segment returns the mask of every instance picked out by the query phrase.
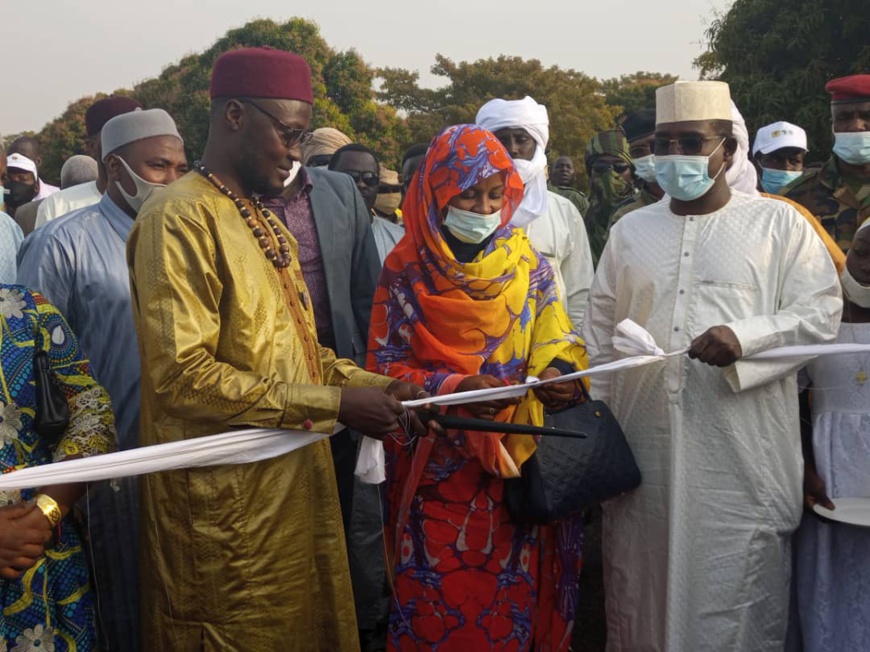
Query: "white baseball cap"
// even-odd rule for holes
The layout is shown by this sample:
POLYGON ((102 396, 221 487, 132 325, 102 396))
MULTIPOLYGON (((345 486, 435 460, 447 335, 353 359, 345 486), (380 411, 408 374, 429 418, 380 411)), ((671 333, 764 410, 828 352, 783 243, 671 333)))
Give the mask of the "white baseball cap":
POLYGON ((38 173, 37 171, 37 167, 34 161, 18 153, 14 153, 7 156, 7 168, 14 168, 24 170, 32 173, 36 177, 38 173))
POLYGON ((808 151, 806 131, 798 126, 784 121, 780 121, 761 128, 757 132, 753 148, 753 156, 759 153, 766 154, 784 148, 797 148, 808 151))

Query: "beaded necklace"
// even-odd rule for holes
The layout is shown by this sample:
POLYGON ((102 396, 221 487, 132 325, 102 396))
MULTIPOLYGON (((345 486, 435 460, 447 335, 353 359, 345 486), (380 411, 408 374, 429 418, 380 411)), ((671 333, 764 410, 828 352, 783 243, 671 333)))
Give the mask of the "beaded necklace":
POLYGON ((278 251, 273 247, 273 243, 266 230, 261 226, 256 217, 241 199, 200 162, 196 161, 194 165, 195 170, 209 181, 223 194, 233 201, 241 216, 252 231, 266 257, 276 268, 281 269, 287 268, 291 263, 290 247, 272 214, 262 203, 258 198, 252 198, 251 205, 264 218, 276 237, 278 245, 278 251))

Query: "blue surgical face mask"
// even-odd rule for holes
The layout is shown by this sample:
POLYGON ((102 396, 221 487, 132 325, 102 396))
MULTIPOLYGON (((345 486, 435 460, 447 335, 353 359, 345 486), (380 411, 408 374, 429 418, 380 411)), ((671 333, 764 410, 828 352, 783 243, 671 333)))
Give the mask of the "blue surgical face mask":
POLYGON ((838 158, 847 163, 854 165, 862 165, 870 163, 870 131, 863 132, 835 132, 834 136, 835 140, 833 148, 833 152, 838 158))
POLYGON ((779 194, 780 190, 803 175, 803 171, 795 171, 766 168, 762 167, 762 171, 761 184, 765 192, 772 194, 779 194))
POLYGON ((656 172, 656 180, 661 188, 672 198, 682 201, 692 201, 701 197, 707 193, 725 168, 724 162, 714 177, 709 176, 709 158, 725 143, 724 138, 710 156, 666 155, 656 156, 655 168, 656 172))
POLYGON ((486 215, 463 210, 449 206, 443 225, 459 240, 466 243, 481 243, 494 232, 501 225, 501 211, 486 215))
POLYGON ((652 183, 656 182, 655 162, 656 158, 654 154, 651 154, 640 158, 632 159, 635 166, 635 173, 639 178, 648 183, 652 183))

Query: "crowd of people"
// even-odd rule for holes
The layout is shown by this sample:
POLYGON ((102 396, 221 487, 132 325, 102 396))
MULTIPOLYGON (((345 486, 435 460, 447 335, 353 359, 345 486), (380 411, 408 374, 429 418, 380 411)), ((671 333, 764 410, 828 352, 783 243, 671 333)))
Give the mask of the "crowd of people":
POLYGON ((575 188, 575 162, 564 156, 548 162, 549 112, 533 98, 493 99, 480 107, 474 124, 447 125, 428 142, 409 145, 398 170, 387 170, 378 153, 331 127, 310 131, 314 101, 310 68, 301 56, 269 48, 241 48, 218 56, 211 74, 208 141, 192 162, 171 114, 120 95, 95 101, 85 114, 86 152, 64 162, 59 189, 42 180, 39 140, 18 137, 0 158, 5 206, 0 227, 0 472, 250 428, 336 434, 272 459, 0 493, 0 652, 116 650, 497 650, 563 652, 571 649, 581 592, 584 511, 540 525, 513 518, 504 489, 534 455, 541 436, 446 429, 403 402, 521 383, 529 376, 553 381, 518 397, 470 402, 446 411, 482 421, 543 426, 545 417, 592 397, 606 402, 619 420, 642 474, 641 486, 601 505, 608 651, 845 651, 870 649, 870 529, 820 518, 811 510, 845 497, 870 499, 870 394, 868 354, 759 361, 749 356, 782 346, 870 340, 870 74, 830 81, 834 147, 826 163, 808 166, 805 130, 782 120, 750 134, 723 81, 679 82, 657 89, 655 105, 622 117, 617 128, 594 135, 584 153, 589 195, 575 188), (611 339, 625 318, 643 326, 664 350, 689 354, 585 381, 558 379, 623 357, 611 339), (385 442, 386 481, 366 484, 354 472, 364 435, 385 442))

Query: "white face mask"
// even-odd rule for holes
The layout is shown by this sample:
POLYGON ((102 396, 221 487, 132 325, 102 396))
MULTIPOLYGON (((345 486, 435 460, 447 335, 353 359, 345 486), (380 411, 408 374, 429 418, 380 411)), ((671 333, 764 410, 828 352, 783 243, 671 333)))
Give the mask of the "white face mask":
POLYGON ((453 236, 465 243, 480 243, 497 230, 501 223, 501 209, 489 215, 485 215, 449 206, 443 223, 453 236))
POLYGON ((847 300, 862 308, 870 309, 870 286, 863 285, 854 278, 845 265, 840 277, 844 294, 847 300))
POLYGON ((654 154, 651 154, 646 156, 634 159, 633 160, 635 167, 635 174, 644 181, 648 183, 652 183, 656 182, 655 163, 656 158, 654 154))
POLYGON ((863 132, 835 132, 834 136, 835 140, 833 148, 833 153, 839 158, 845 162, 854 165, 862 165, 870 163, 870 131, 863 132))
POLYGON ((127 193, 119 181, 115 181, 116 186, 132 210, 137 214, 152 192, 157 188, 162 188, 167 185, 149 182, 138 175, 133 171, 123 158, 119 156, 113 155, 120 161, 135 184, 137 191, 135 195, 131 195, 127 193))

